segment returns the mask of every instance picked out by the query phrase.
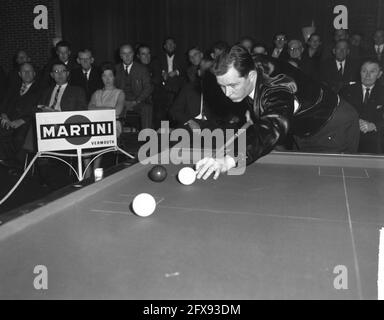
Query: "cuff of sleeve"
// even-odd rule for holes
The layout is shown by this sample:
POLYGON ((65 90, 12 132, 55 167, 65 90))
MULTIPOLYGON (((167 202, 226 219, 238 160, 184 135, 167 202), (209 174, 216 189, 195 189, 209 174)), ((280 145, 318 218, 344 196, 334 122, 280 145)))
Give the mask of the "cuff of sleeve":
POLYGON ((230 156, 227 155, 226 157, 225 155, 226 161, 227 170, 229 170, 235 167, 236 167, 236 163, 235 159, 230 156))

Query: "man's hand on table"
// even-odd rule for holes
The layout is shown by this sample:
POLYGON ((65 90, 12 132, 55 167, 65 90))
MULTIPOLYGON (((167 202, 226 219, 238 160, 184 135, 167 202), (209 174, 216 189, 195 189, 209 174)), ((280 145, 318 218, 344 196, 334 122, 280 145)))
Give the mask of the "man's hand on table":
POLYGON ((368 132, 377 131, 376 125, 373 123, 369 122, 365 120, 360 119, 359 122, 360 127, 360 131, 364 133, 364 134, 368 132))
POLYGON ((197 180, 202 178, 205 180, 214 173, 213 179, 217 180, 220 174, 228 171, 236 166, 236 162, 231 156, 226 156, 222 158, 205 158, 197 162, 196 166, 197 180))

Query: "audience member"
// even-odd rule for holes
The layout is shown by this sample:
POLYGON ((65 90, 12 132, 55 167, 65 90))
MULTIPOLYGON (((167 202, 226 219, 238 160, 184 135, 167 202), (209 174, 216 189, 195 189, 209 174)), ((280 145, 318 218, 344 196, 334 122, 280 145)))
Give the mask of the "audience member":
POLYGON ((274 35, 273 40, 273 47, 271 51, 270 50, 272 58, 277 58, 285 60, 289 60, 289 55, 287 49, 287 42, 288 42, 286 34, 281 32, 274 35))
MULTIPOLYGON (((116 110, 116 133, 118 140, 122 132, 122 125, 121 118, 123 114, 125 103, 125 95, 123 90, 115 88, 115 69, 112 63, 105 63, 101 68, 102 75, 101 75, 104 88, 100 89, 93 93, 91 100, 88 107, 89 110, 116 110)), ((93 169, 99 168, 101 164, 102 157, 98 157, 93 163, 93 169)), ((90 177, 93 170, 91 172, 90 170, 86 172, 86 178, 90 177)), ((86 157, 85 162, 86 167, 89 163, 90 159, 86 157)))
MULTIPOLYGON (((13 69, 9 72, 7 82, 7 87, 10 89, 16 87, 20 87, 22 81, 19 75, 20 70, 20 66, 27 62, 30 62, 31 60, 27 53, 23 50, 19 50, 15 55, 13 59, 13 69)), ((37 74, 36 70, 35 71, 37 74)))
POLYGON ((264 44, 259 42, 254 44, 251 50, 251 53, 252 55, 257 54, 261 54, 268 55, 267 46, 264 44))
POLYGON ((347 86, 341 90, 340 95, 351 104, 355 107, 359 115, 360 131, 360 141, 358 151, 362 153, 384 153, 384 89, 381 85, 377 83, 378 79, 382 76, 382 71, 377 60, 367 60, 362 65, 360 73, 360 80, 358 83, 347 86))
POLYGON ((152 128, 153 124, 152 125, 153 108, 151 99, 151 95, 153 91, 150 75, 147 68, 134 60, 134 52, 133 47, 129 44, 125 44, 120 47, 120 57, 123 61, 116 66, 116 87, 123 90, 125 94, 125 102, 124 115, 128 111, 132 111, 140 114, 142 129, 152 128))
POLYGON ((20 167, 24 159, 24 154, 22 148, 25 138, 34 118, 36 110, 36 106, 41 94, 41 90, 39 84, 36 80, 36 73, 32 64, 27 61, 19 66, 19 76, 21 79, 21 83, 19 87, 13 86, 8 92, 1 107, 1 118, 0 137, 1 141, 0 152, 0 159, 5 160, 12 166, 20 167))
POLYGON ((361 60, 364 56, 364 49, 362 44, 363 36, 359 33, 355 33, 351 35, 350 40, 350 58, 356 61, 361 61, 361 60))
POLYGON ((288 44, 288 51, 290 58, 289 62, 294 62, 297 64, 297 68, 301 69, 304 73, 313 78, 317 78, 312 60, 306 57, 308 56, 303 56, 304 48, 302 42, 299 40, 293 39, 295 40, 290 40, 288 44))
POLYGON ((339 40, 336 44, 334 50, 333 50, 335 57, 327 60, 323 62, 321 68, 320 79, 330 86, 330 87, 334 92, 338 93, 343 86, 350 84, 350 82, 355 82, 358 78, 358 64, 352 60, 348 57, 349 53, 349 45, 347 40, 339 40))
POLYGON ((71 85, 81 87, 85 91, 86 97, 87 102, 89 102, 93 93, 97 90, 103 88, 103 83, 101 79, 101 75, 100 71, 98 67, 94 65, 94 59, 91 51, 87 49, 79 51, 77 61, 80 67, 72 70, 69 82, 71 85))
POLYGON ((327 60, 333 58, 334 54, 334 49, 337 42, 341 40, 345 40, 348 41, 349 39, 349 34, 347 29, 335 29, 334 31, 333 38, 332 42, 328 43, 325 44, 322 53, 322 60, 327 60))
POLYGON ((227 50, 228 50, 229 46, 227 42, 223 41, 218 41, 214 43, 211 50, 211 58, 214 59, 215 59, 227 50))
POLYGON ((252 53, 252 49, 254 45, 254 41, 250 38, 248 37, 243 38, 240 42, 240 46, 241 45, 245 48, 246 48, 249 53, 252 53))
POLYGON ((322 57, 322 47, 321 36, 316 33, 312 33, 308 39, 306 47, 303 53, 303 57, 310 59, 312 61, 315 72, 318 74, 320 70, 321 61, 322 57))
POLYGON ((189 82, 195 82, 198 76, 198 72, 199 72, 201 62, 203 58, 203 53, 201 49, 196 46, 189 49, 188 53, 188 57, 191 64, 188 68, 187 71, 187 77, 189 82))

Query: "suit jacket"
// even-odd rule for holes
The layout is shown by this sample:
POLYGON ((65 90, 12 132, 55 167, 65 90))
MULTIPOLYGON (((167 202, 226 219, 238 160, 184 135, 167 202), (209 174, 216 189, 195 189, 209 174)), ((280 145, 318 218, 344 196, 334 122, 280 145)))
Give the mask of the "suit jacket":
MULTIPOLYGON (((148 69, 144 66, 138 62, 134 61, 130 71, 130 73, 132 80, 132 90, 136 101, 141 102, 147 103, 151 103, 151 96, 153 91, 153 87, 148 69)), ((117 88, 124 90, 125 78, 125 72, 123 63, 121 63, 116 66, 116 71, 115 84, 117 88)))
MULTIPOLYGON (((61 103, 60 102, 61 111, 69 111, 88 110, 88 104, 87 104, 84 90, 80 87, 72 86, 68 84, 62 96, 61 103)), ((44 91, 40 100, 38 104, 49 106, 52 94, 55 87, 56 86, 52 86, 44 91)))
POLYGON ((5 113, 12 120, 22 119, 26 122, 30 122, 33 118, 36 111, 36 107, 41 95, 42 91, 39 84, 36 80, 30 87, 28 91, 24 95, 20 96, 20 87, 15 86, 9 90, 5 98, 1 108, 1 113, 5 113))
POLYGON ((368 58, 374 59, 379 61, 382 67, 384 66, 384 49, 381 53, 381 55, 378 55, 375 49, 374 43, 367 48, 367 50, 365 56, 368 58))
POLYGON ((377 129, 377 132, 371 132, 365 134, 361 132, 360 137, 359 152, 370 153, 381 153, 384 151, 383 147, 384 137, 384 87, 376 83, 371 92, 368 101, 366 105, 363 104, 363 97, 364 95, 361 82, 344 87, 340 92, 340 95, 353 106, 354 106, 358 113, 360 119, 374 123, 377 129))
POLYGON ((101 77, 101 73, 98 67, 92 66, 89 76, 89 79, 86 78, 81 67, 74 69, 71 73, 69 81, 70 85, 81 87, 85 91, 86 97, 87 102, 89 102, 93 93, 97 90, 103 88, 103 83, 101 77))
POLYGON ((359 67, 358 63, 353 60, 347 58, 345 63, 343 75, 341 76, 338 71, 336 60, 333 58, 324 61, 321 66, 320 75, 320 80, 327 84, 334 92, 338 93, 342 87, 351 83, 349 82, 357 82, 359 78, 359 67))
MULTIPOLYGON (((173 69, 174 71, 178 70, 179 74, 178 76, 174 76, 173 78, 168 78, 166 82, 165 80, 164 86, 166 90, 177 93, 181 89, 185 82, 186 74, 186 65, 184 57, 180 55, 176 52, 174 55, 173 65, 173 69)), ((160 56, 159 62, 160 60, 160 68, 163 73, 163 71, 168 72, 167 55, 168 54, 164 53, 160 56)))
POLYGON ((5 95, 6 89, 6 75, 2 67, 0 65, 0 105, 5 95))

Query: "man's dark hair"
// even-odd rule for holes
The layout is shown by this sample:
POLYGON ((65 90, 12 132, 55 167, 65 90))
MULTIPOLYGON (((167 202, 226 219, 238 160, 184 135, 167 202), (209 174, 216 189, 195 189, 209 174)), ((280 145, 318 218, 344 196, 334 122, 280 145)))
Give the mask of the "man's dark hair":
POLYGON ((187 54, 188 53, 193 50, 196 50, 202 53, 204 52, 202 50, 199 46, 195 45, 191 47, 187 50, 187 54))
POLYGON ((138 54, 140 53, 140 49, 146 48, 150 50, 148 51, 151 51, 151 49, 149 45, 145 43, 141 43, 137 45, 137 48, 136 53, 138 54))
POLYGON ((337 41, 336 42, 334 46, 335 49, 336 47, 339 43, 346 43, 349 48, 350 46, 350 44, 348 40, 346 39, 341 39, 337 41))
POLYGON ((20 72, 23 66, 28 65, 30 65, 34 70, 34 71, 36 70, 34 64, 30 62, 25 62, 21 64, 18 66, 18 71, 20 72))
POLYGON ((368 63, 370 64, 374 64, 378 65, 380 72, 383 69, 379 60, 374 58, 366 58, 368 59, 364 59, 360 65, 360 71, 363 65, 368 63))
POLYGON ((168 40, 172 40, 175 44, 176 42, 176 41, 174 37, 166 37, 163 42, 163 47, 165 45, 168 40))
POLYGON ((275 33, 273 37, 273 41, 276 40, 277 36, 281 35, 285 37, 286 40, 288 40, 287 35, 285 32, 277 32, 279 33, 275 33))
POLYGON ((317 36, 321 39, 321 38, 320 34, 316 33, 312 33, 309 37, 307 41, 308 42, 312 37, 317 36))
POLYGON ((223 41, 218 41, 214 43, 212 47, 212 51, 215 51, 213 50, 217 49, 225 51, 229 50, 229 46, 227 42, 223 41))
POLYGON ((60 61, 56 61, 52 64, 51 68, 51 72, 53 72, 54 67, 60 65, 65 67, 66 71, 69 71, 67 65, 60 61))
POLYGON ((61 41, 60 41, 57 43, 55 49, 56 47, 56 51, 59 47, 67 47, 70 51, 71 47, 71 46, 69 42, 64 40, 63 40, 61 41))
POLYGON ((107 62, 102 63, 101 68, 100 66, 101 74, 108 70, 112 71, 112 72, 115 77, 116 71, 114 64, 111 62, 107 61, 107 62))
POLYGON ((228 72, 228 70, 232 65, 239 73, 240 77, 246 77, 250 71, 255 70, 255 65, 251 55, 247 50, 247 49, 240 45, 235 45, 218 57, 217 57, 215 61, 212 69, 213 73, 217 76, 223 75, 228 72))

